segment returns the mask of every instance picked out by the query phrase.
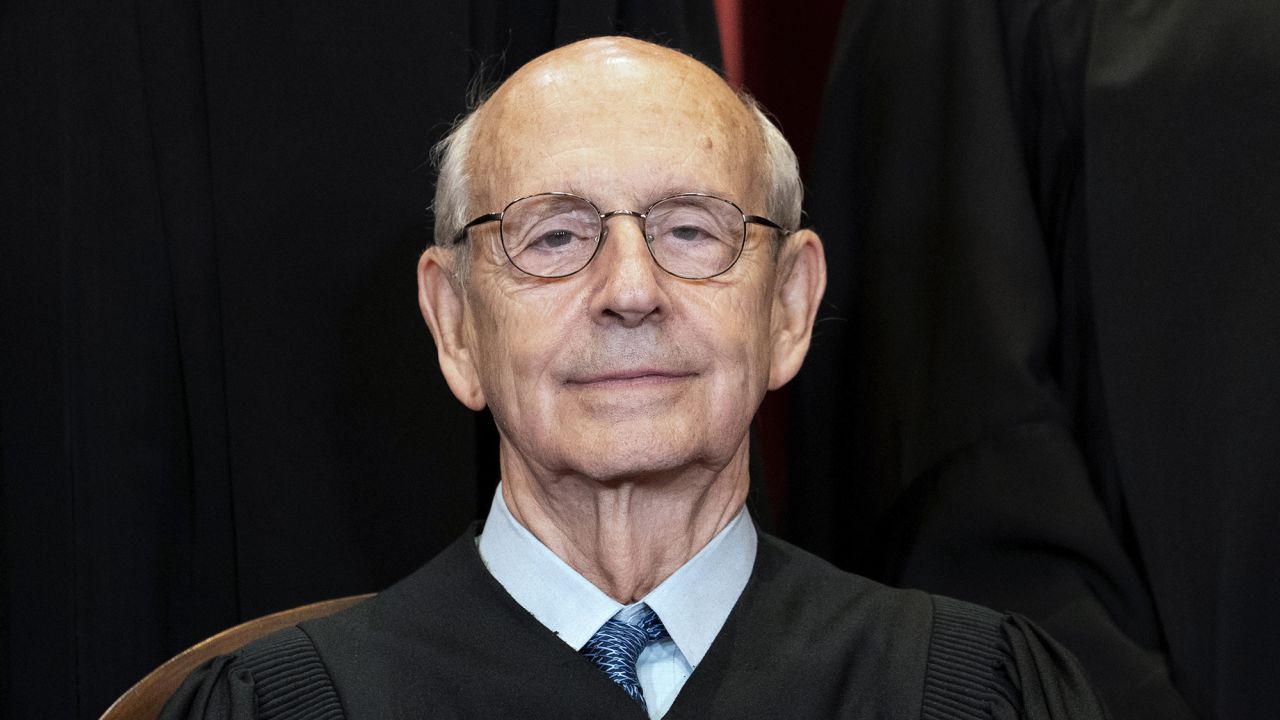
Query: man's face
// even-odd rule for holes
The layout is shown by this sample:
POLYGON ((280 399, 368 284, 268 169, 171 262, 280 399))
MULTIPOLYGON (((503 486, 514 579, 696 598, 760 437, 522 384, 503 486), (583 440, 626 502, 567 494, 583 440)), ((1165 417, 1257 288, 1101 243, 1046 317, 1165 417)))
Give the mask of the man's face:
MULTIPOLYGON (((531 277, 512 267, 501 250, 497 222, 476 227, 470 235, 471 268, 465 283, 466 335, 485 400, 494 414, 504 442, 504 459, 526 463, 529 470, 610 480, 701 465, 717 471, 742 449, 749 423, 770 381, 770 327, 775 277, 770 231, 751 224, 743 253, 729 272, 709 280, 683 280, 658 268, 646 248, 639 218, 620 216, 609 219, 607 238, 592 262, 579 273, 556 281, 531 277)), ((484 108, 472 156, 472 214, 497 211, 513 199, 540 192, 565 191, 585 196, 604 212, 620 209, 642 211, 658 199, 680 192, 705 192, 734 201, 749 214, 764 214, 758 134, 747 112, 717 77, 692 61, 603 42, 588 45, 574 61, 535 61, 504 86, 484 108)))

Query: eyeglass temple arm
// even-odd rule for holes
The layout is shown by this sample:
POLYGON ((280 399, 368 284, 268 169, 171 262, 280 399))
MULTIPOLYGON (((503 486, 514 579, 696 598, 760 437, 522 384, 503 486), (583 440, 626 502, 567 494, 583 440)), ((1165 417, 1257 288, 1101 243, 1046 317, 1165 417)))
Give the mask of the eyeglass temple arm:
POLYGON ((486 223, 500 220, 503 216, 503 212, 496 212, 482 215, 465 224, 454 237, 453 241, 457 243, 464 242, 467 238, 467 231, 474 226, 486 223))
POLYGON ((755 215, 748 215, 744 214, 743 217, 744 222, 758 224, 781 231, 785 234, 789 234, 791 232, 766 217, 755 215))

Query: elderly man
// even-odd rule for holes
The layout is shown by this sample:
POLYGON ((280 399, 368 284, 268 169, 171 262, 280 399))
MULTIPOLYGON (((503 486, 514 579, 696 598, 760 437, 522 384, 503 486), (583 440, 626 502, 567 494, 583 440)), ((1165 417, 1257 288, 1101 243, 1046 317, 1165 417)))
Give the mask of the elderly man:
POLYGON ((542 56, 519 70, 443 141, 435 239, 419 262, 420 303, 450 389, 467 407, 492 409, 501 437, 501 485, 486 521, 408 579, 351 610, 277 634, 199 669, 170 702, 166 717, 406 718, 410 717, 631 718, 874 718, 1104 717, 1070 657, 1025 621, 945 598, 876 586, 756 531, 743 506, 748 487, 748 427, 765 391, 785 384, 800 369, 826 279, 821 240, 800 226, 801 187, 793 152, 752 101, 736 95, 712 70, 677 52, 622 37, 580 42, 542 56))

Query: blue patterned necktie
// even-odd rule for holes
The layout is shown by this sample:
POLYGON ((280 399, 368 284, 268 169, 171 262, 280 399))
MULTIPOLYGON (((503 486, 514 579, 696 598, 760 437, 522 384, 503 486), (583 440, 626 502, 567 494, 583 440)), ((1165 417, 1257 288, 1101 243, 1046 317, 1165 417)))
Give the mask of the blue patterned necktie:
POLYGON ((645 702, 638 678, 636 666, 637 660, 643 650, 648 644, 666 638, 668 634, 660 619, 652 609, 644 607, 627 622, 616 618, 606 621, 581 649, 580 653, 590 660, 634 699, 644 707, 645 702))

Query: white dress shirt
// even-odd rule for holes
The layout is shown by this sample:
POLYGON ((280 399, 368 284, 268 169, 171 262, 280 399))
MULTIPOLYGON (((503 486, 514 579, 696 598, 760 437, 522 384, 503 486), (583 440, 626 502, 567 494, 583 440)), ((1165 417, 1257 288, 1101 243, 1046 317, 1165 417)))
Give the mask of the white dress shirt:
POLYGON ((480 555, 490 573, 520 605, 577 652, 611 617, 627 618, 645 603, 660 617, 670 637, 649 645, 638 658, 637 671, 650 719, 656 720, 667 712, 686 680, 702 660, 748 581, 755 560, 757 540, 755 529, 744 508, 692 558, 638 602, 625 606, 615 601, 564 562, 513 517, 504 502, 499 485, 478 543, 480 555))

